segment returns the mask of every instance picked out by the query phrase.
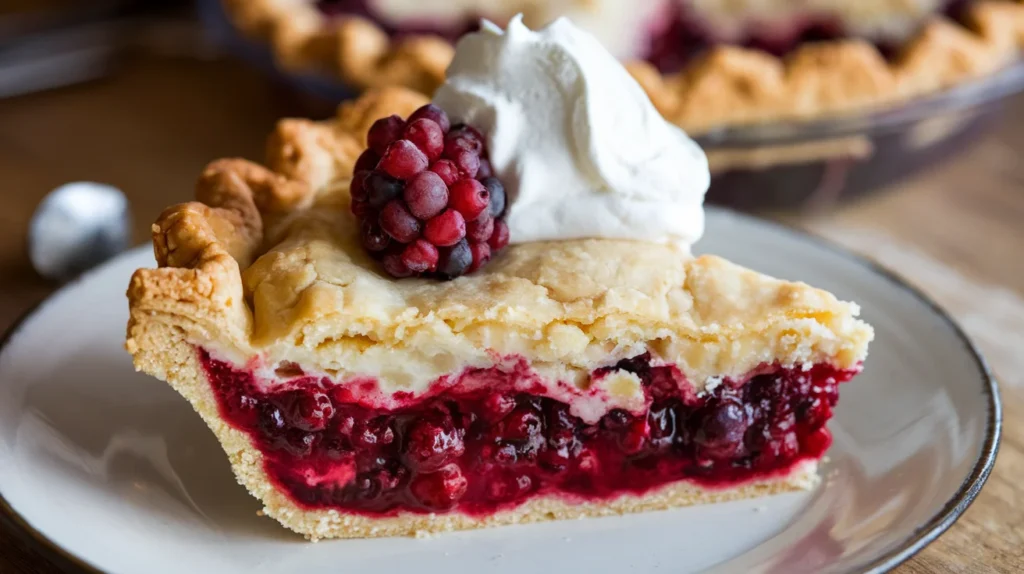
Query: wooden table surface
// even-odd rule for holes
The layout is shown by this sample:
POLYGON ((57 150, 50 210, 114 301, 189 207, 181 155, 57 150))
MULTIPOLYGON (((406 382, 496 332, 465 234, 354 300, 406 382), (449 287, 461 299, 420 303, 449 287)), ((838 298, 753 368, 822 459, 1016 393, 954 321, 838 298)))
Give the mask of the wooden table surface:
MULTIPOLYGON (((115 77, 96 84, 0 102, 0 285, 0 331, 56 287, 34 275, 24 252, 28 217, 45 192, 62 183, 80 179, 108 182, 126 191, 132 203, 137 241, 145 241, 150 223, 165 205, 190 198, 195 177, 209 159, 226 156, 261 158, 264 139, 284 105, 262 78, 230 62, 140 59, 126 63, 115 77)), ((980 285, 1004 289, 1012 298, 1024 295, 1024 164, 1017 150, 1024 149, 1024 98, 1014 100, 999 126, 956 159, 899 185, 898 189, 845 206, 833 214, 802 218, 799 223, 825 234, 836 228, 880 233, 980 285)), ((992 363, 1002 381, 1005 406, 1004 436, 996 468, 978 499, 948 532, 896 571, 901 574, 943 572, 1024 572, 1024 383, 1012 360, 1024 354, 1024 348, 1003 354, 1008 359, 992 363)), ((0 525, 0 574, 50 573, 59 571, 42 554, 27 546, 13 531, 0 525)), ((950 309, 966 319, 971 309, 950 309)), ((970 292, 959 303, 970 305, 970 292)))

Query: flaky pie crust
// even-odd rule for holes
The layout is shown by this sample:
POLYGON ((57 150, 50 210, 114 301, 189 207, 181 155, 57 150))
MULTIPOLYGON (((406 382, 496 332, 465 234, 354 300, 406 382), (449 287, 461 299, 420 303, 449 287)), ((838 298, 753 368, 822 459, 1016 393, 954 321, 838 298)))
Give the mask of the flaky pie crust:
POLYGON ((280 362, 296 363, 343 381, 365 375, 377 378, 385 392, 422 390, 437 377, 468 367, 492 367, 497 357, 525 357, 546 379, 586 384, 591 370, 650 350, 656 358, 676 365, 699 390, 713 377, 738 377, 766 362, 790 366, 827 361, 841 368, 854 368, 864 357, 871 329, 856 319, 857 307, 804 284, 776 280, 712 256, 694 258, 677 246, 594 239, 514 245, 478 273, 447 282, 419 279, 392 281, 360 247, 358 227, 348 208, 348 179, 371 120, 394 112, 404 116, 427 100, 415 91, 393 87, 375 91, 341 107, 338 119, 323 123, 283 120, 269 142, 269 169, 237 158, 217 161, 208 166, 197 183, 197 201, 165 210, 154 226, 154 247, 160 269, 136 272, 129 290, 133 320, 174 320, 191 340, 223 358, 243 363, 257 355, 271 367, 280 362))
MULTIPOLYGON (((716 128, 781 120, 804 120, 890 106, 939 91, 994 72, 1014 61, 1024 40, 1024 0, 984 0, 969 7, 963 26, 939 15, 929 19, 893 59, 887 60, 873 44, 858 38, 805 44, 783 59, 757 50, 731 46, 715 47, 677 73, 664 75, 645 62, 633 62, 627 66, 665 117, 695 136, 716 128)), ((450 43, 435 36, 406 36, 393 40, 375 23, 360 17, 324 17, 309 0, 222 0, 226 9, 241 31, 270 43, 281 67, 297 71, 331 72, 358 89, 400 84, 430 95, 440 84, 454 51, 450 43)))
POLYGON ((806 285, 773 279, 710 256, 694 258, 677 248, 606 239, 513 245, 481 271, 449 282, 389 279, 359 247, 355 222, 348 209, 348 179, 371 121, 393 113, 406 116, 428 100, 410 89, 387 86, 343 105, 332 121, 282 120, 269 141, 267 168, 238 158, 214 161, 197 182, 196 201, 168 208, 152 227, 158 268, 137 270, 128 287, 130 311, 126 345, 137 368, 166 381, 190 401, 225 446, 239 480, 267 506, 266 512, 309 537, 388 535, 573 516, 626 512, 796 488, 808 484, 814 468, 801 468, 789 477, 719 493, 678 484, 655 496, 578 506, 544 498, 483 522, 461 516, 371 519, 300 509, 273 488, 262 470, 261 455, 241 432, 223 422, 197 356, 196 345, 239 365, 299 364, 305 371, 324 373, 339 381, 362 375, 375 375, 384 391, 421 390, 434 377, 470 366, 493 366, 504 354, 526 358, 544 377, 583 384, 592 369, 646 350, 679 368, 698 388, 720 376, 739 376, 765 362, 788 366, 827 362, 841 368, 856 368, 866 354, 872 328, 855 318, 857 307, 806 285))

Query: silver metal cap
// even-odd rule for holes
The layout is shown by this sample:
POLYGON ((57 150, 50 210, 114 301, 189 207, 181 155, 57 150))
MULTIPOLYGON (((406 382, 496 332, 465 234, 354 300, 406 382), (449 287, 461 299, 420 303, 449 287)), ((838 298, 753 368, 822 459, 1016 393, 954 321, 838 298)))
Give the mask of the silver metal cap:
POLYGON ((131 241, 131 220, 127 198, 119 189, 108 185, 91 182, 73 182, 58 187, 46 196, 34 213, 29 230, 29 255, 34 268, 44 277, 57 280, 68 280, 127 249, 131 241))

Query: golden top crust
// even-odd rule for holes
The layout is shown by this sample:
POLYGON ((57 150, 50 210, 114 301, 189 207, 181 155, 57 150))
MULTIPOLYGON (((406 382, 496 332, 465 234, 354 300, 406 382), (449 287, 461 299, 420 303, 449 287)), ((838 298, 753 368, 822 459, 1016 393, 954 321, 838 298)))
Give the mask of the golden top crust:
MULTIPOLYGON (((755 50, 731 46, 716 47, 678 73, 663 75, 644 61, 626 65, 664 116, 692 134, 701 134, 713 128, 782 120, 804 120, 886 106, 941 90, 995 71, 1014 60, 1024 40, 1024 2, 1020 0, 984 0, 970 5, 962 26, 937 15, 927 22, 893 60, 886 60, 870 42, 854 39, 805 44, 783 59, 755 50)), ((450 44, 438 37, 409 35, 392 41, 378 25, 361 17, 324 17, 309 0, 222 0, 241 30, 270 42, 281 65, 289 69, 313 69, 333 73, 356 88, 402 85, 430 95, 443 82, 444 72, 454 53, 450 44)), ((895 2, 894 11, 904 2, 895 2)))
POLYGON ((133 334, 153 321, 174 325, 183 338, 243 364, 256 355, 269 367, 286 361, 345 380, 360 376, 376 376, 385 390, 422 390, 431 380, 468 366, 491 366, 510 356, 526 358, 537 372, 551 380, 585 385, 592 369, 650 350, 657 359, 676 364, 699 387, 711 377, 740 376, 763 363, 800 364, 826 362, 851 369, 864 358, 872 330, 855 318, 857 307, 806 285, 773 279, 710 256, 695 258, 674 246, 599 239, 512 245, 479 272, 447 282, 420 279, 392 280, 361 249, 355 220, 348 210, 348 178, 370 119, 393 113, 407 115, 427 98, 403 88, 383 88, 341 107, 337 119, 322 123, 285 119, 271 139, 271 170, 243 160, 222 160, 212 163, 199 178, 197 201, 168 208, 153 227, 158 270, 138 270, 130 283, 129 351, 139 351, 133 334))

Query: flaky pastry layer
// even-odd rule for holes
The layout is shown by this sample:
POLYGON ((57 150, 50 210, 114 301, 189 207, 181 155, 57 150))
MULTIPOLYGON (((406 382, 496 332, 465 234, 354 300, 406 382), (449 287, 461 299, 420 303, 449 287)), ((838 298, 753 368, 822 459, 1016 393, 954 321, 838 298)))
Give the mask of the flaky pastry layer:
MULTIPOLYGON (((1024 0, 986 0, 973 3, 966 11, 963 26, 939 15, 928 19, 894 57, 887 60, 871 42, 857 38, 804 44, 783 59, 761 51, 726 45, 715 47, 677 73, 664 75, 643 61, 627 65, 665 117, 694 135, 721 127, 784 120, 803 120, 885 107, 933 93, 992 73, 1015 61, 1024 36, 1024 0)), ((287 69, 332 73, 357 88, 403 85, 430 95, 443 80, 445 70, 453 55, 453 47, 440 37, 418 35, 391 39, 375 22, 358 17, 325 17, 309 0, 222 0, 240 30, 270 43, 281 65, 287 69)), ((905 0, 876 0, 870 3, 860 2, 852 14, 887 12, 903 15, 905 0)))
POLYGON ((856 317, 857 307, 804 284, 776 280, 712 256, 694 258, 676 246, 597 239, 512 245, 479 272, 447 282, 423 279, 392 280, 360 247, 357 223, 348 208, 348 179, 366 127, 373 119, 393 113, 406 114, 426 100, 414 92, 393 88, 373 92, 341 108, 339 119, 321 124, 286 119, 271 140, 271 162, 277 172, 240 160, 215 161, 201 176, 195 202, 168 208, 154 226, 154 245, 160 269, 137 271, 128 291, 132 313, 128 345, 138 322, 161 321, 180 327, 188 341, 242 365, 257 357, 271 369, 279 363, 298 363, 308 372, 325 374, 338 381, 375 377, 384 393, 424 391, 434 379, 471 367, 492 367, 508 357, 522 358, 553 386, 563 381, 584 388, 593 370, 649 351, 657 362, 676 365, 699 391, 712 378, 741 377, 763 364, 789 366, 828 363, 845 370, 863 361, 873 331, 856 317))

